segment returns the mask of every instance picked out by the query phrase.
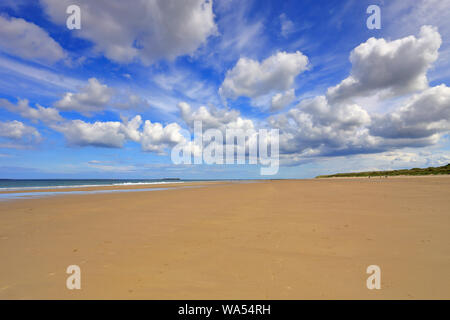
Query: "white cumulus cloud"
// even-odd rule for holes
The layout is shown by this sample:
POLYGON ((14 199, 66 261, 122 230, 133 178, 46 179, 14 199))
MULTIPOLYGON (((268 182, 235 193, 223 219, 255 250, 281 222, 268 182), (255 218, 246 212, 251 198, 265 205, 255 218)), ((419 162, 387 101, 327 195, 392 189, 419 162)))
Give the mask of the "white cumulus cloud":
POLYGON ((285 113, 269 118, 269 123, 272 127, 280 130, 280 152, 285 159, 296 159, 346 153, 364 152, 372 143, 366 127, 371 121, 370 116, 361 106, 354 104, 348 104, 330 105, 325 96, 320 96, 310 99, 304 100, 295 107, 285 113))
POLYGON ((255 128, 252 120, 241 117, 239 111, 232 109, 220 109, 213 107, 209 108, 202 106, 195 110, 192 109, 190 105, 185 102, 182 102, 178 104, 183 121, 192 129, 195 121, 201 121, 203 130, 212 129, 218 129, 224 132, 225 129, 240 129, 247 130, 255 128))
MULTIPOLYGON (((75 3, 81 8, 81 30, 76 30, 75 35, 93 42, 96 51, 101 52, 108 58, 117 62, 126 63, 138 60, 147 65, 161 59, 173 59, 179 56, 193 53, 210 36, 217 32, 212 6, 212 1, 198 0, 136 0, 131 3, 124 1, 96 0, 97 1, 79 0, 75 3)), ((46 12, 54 22, 65 25, 67 17, 66 8, 75 2, 71 0, 40 0, 46 12)))
POLYGON ((30 107, 27 99, 18 99, 16 106, 12 103, 5 99, 0 99, 0 107, 4 108, 10 112, 19 113, 23 117, 35 121, 39 120, 45 123, 52 122, 62 121, 63 119, 59 113, 57 109, 51 108, 46 108, 38 104, 37 103, 36 108, 30 107))
POLYGON ((275 92, 291 89, 295 78, 302 72, 308 68, 308 58, 299 51, 292 53, 282 52, 278 52, 274 55, 269 57, 261 62, 247 58, 240 58, 237 63, 232 69, 227 71, 226 76, 218 92, 225 98, 235 99, 241 96, 255 98, 275 92))
POLYGON ((280 110, 282 109, 294 101, 296 97, 295 96, 295 91, 294 89, 290 89, 285 92, 281 93, 278 93, 273 96, 271 100, 271 110, 274 111, 280 110))
POLYGON ((184 143, 188 142, 181 132, 182 128, 176 123, 171 123, 165 126, 160 123, 153 123, 149 120, 146 120, 144 124, 142 133, 141 142, 142 150, 147 151, 159 153, 164 153, 165 148, 171 147, 179 143, 184 143))
POLYGON ((101 83, 95 78, 90 78, 87 85, 84 87, 77 93, 68 92, 64 94, 63 98, 54 104, 55 107, 63 111, 76 111, 86 115, 90 115, 94 112, 102 111, 110 101, 113 95, 114 90, 106 85, 101 83))
POLYGON ((51 38, 47 32, 35 24, 34 23, 28 22, 21 18, 17 18, 0 15, 0 50, 12 55, 15 55, 25 59, 28 59, 51 64, 64 59, 68 56, 63 49, 55 40, 51 38))
POLYGON ((139 141, 140 139, 139 127, 142 121, 140 116, 137 116, 126 124, 118 121, 108 121, 104 122, 98 121, 91 123, 85 122, 81 120, 73 120, 64 122, 64 123, 52 125, 53 129, 62 133, 63 133, 69 146, 91 146, 115 148, 122 148, 128 140, 139 141))
POLYGON ((0 138, 6 138, 12 140, 17 143, 27 143, 38 142, 41 140, 41 136, 38 131, 34 127, 28 126, 21 122, 16 120, 11 121, 0 121, 0 138))
POLYGON ((357 96, 366 96, 384 90, 387 95, 395 96, 420 90, 427 88, 428 82, 426 74, 431 65, 438 57, 438 50, 442 41, 440 35, 436 29, 430 26, 423 26, 420 31, 419 37, 410 36, 391 41, 383 39, 371 38, 354 49, 349 56, 352 66, 351 74, 338 85, 328 89, 327 96, 332 101, 342 101, 357 96))
POLYGON ((371 134, 385 138, 400 139, 414 139, 427 138, 439 133, 450 131, 450 88, 443 84, 438 86, 430 88, 412 97, 400 109, 382 116, 374 117, 374 122, 371 128, 371 134))

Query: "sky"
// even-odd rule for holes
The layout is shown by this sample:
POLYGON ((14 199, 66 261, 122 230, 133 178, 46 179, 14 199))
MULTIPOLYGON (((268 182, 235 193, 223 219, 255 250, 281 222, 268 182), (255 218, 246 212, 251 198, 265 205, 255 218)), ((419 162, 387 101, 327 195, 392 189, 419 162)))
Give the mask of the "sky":
POLYGON ((133 1, 91 0, 4 0, 0 5, 0 178, 144 178, 225 179, 268 178, 261 175, 259 165, 240 165, 174 164, 170 156, 173 146, 189 142, 194 121, 202 121, 205 127, 224 131, 230 128, 279 130, 280 167, 277 174, 269 178, 308 178, 327 173, 437 166, 450 163, 450 43, 450 1, 434 0, 410 1, 326 1, 140 0, 133 1), (380 29, 369 29, 367 9, 371 4, 380 7, 380 29), (69 29, 67 7, 77 5, 80 9, 80 29, 69 29))

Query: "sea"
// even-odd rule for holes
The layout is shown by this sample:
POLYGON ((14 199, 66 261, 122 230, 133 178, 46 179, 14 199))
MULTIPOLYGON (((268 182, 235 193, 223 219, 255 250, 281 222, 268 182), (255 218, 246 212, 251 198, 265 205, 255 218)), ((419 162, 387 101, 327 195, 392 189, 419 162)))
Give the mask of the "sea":
POLYGON ((54 188, 86 187, 107 186, 137 185, 165 184, 170 183, 180 183, 188 181, 195 181, 193 180, 183 180, 176 178, 167 178, 165 179, 0 179, 0 191, 9 191, 24 190, 54 188))
POLYGON ((168 190, 178 188, 195 188, 200 187, 203 185, 191 186, 189 185, 185 186, 181 185, 186 182, 232 181, 242 183, 250 183, 252 180, 236 179, 219 180, 217 179, 203 179, 201 180, 195 179, 164 178, 166 179, 0 179, 0 201, 17 199, 21 199, 45 197, 59 195, 91 194, 98 193, 115 193, 122 192, 155 191, 168 190), (126 189, 126 188, 102 190, 70 190, 70 188, 89 187, 114 186, 128 186, 134 186, 157 185, 156 187, 150 188, 138 188, 126 189), (176 187, 172 186, 164 186, 164 184, 178 184, 182 184, 176 187), (61 188, 65 190, 53 190, 61 188), (46 189, 54 189, 52 190, 44 190, 46 189))

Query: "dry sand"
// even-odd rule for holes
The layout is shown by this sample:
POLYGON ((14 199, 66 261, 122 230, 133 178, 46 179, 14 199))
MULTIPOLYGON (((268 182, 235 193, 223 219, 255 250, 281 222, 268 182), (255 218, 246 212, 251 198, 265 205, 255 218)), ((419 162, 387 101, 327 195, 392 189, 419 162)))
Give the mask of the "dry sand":
POLYGON ((69 299, 90 298, 107 299, 319 299, 450 299, 450 177, 429 178, 415 177, 381 179, 377 178, 274 181, 247 183, 217 183, 196 188, 83 195, 62 195, 33 199, 0 202, 0 299, 69 299), (81 290, 66 290, 66 267, 73 264, 81 266, 81 290), (381 266, 381 290, 366 289, 366 267, 373 264, 381 266))

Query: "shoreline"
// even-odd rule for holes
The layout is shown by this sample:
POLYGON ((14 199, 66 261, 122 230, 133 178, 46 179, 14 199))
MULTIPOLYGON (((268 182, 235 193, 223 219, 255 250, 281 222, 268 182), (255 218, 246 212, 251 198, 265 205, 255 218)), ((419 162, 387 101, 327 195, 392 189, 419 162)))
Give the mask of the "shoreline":
POLYGON ((48 187, 38 187, 26 188, 18 190, 4 190, 0 189, 0 194, 15 193, 20 193, 27 192, 25 193, 42 192, 50 192, 55 193, 59 192, 82 191, 88 191, 111 190, 145 189, 162 188, 175 188, 185 186, 210 185, 220 183, 227 183, 227 181, 197 181, 193 182, 179 182, 175 183, 171 182, 169 183, 139 184, 111 185, 74 186, 48 187))
MULTIPOLYGON (((364 180, 368 180, 370 177, 324 177, 320 178, 315 177, 311 178, 281 179, 243 179, 217 180, 166 182, 117 184, 113 185, 93 185, 44 187, 29 187, 7 188, 0 188, 0 194, 16 193, 49 192, 55 193, 59 192, 82 191, 115 190, 141 189, 160 188, 174 188, 182 186, 213 185, 217 184, 240 183, 255 183, 277 181, 294 181, 298 182, 328 180, 342 180, 349 179, 353 180, 357 179, 364 180)), ((436 178, 450 178, 450 175, 398 175, 385 177, 386 176, 371 176, 370 179, 393 179, 436 178)))

